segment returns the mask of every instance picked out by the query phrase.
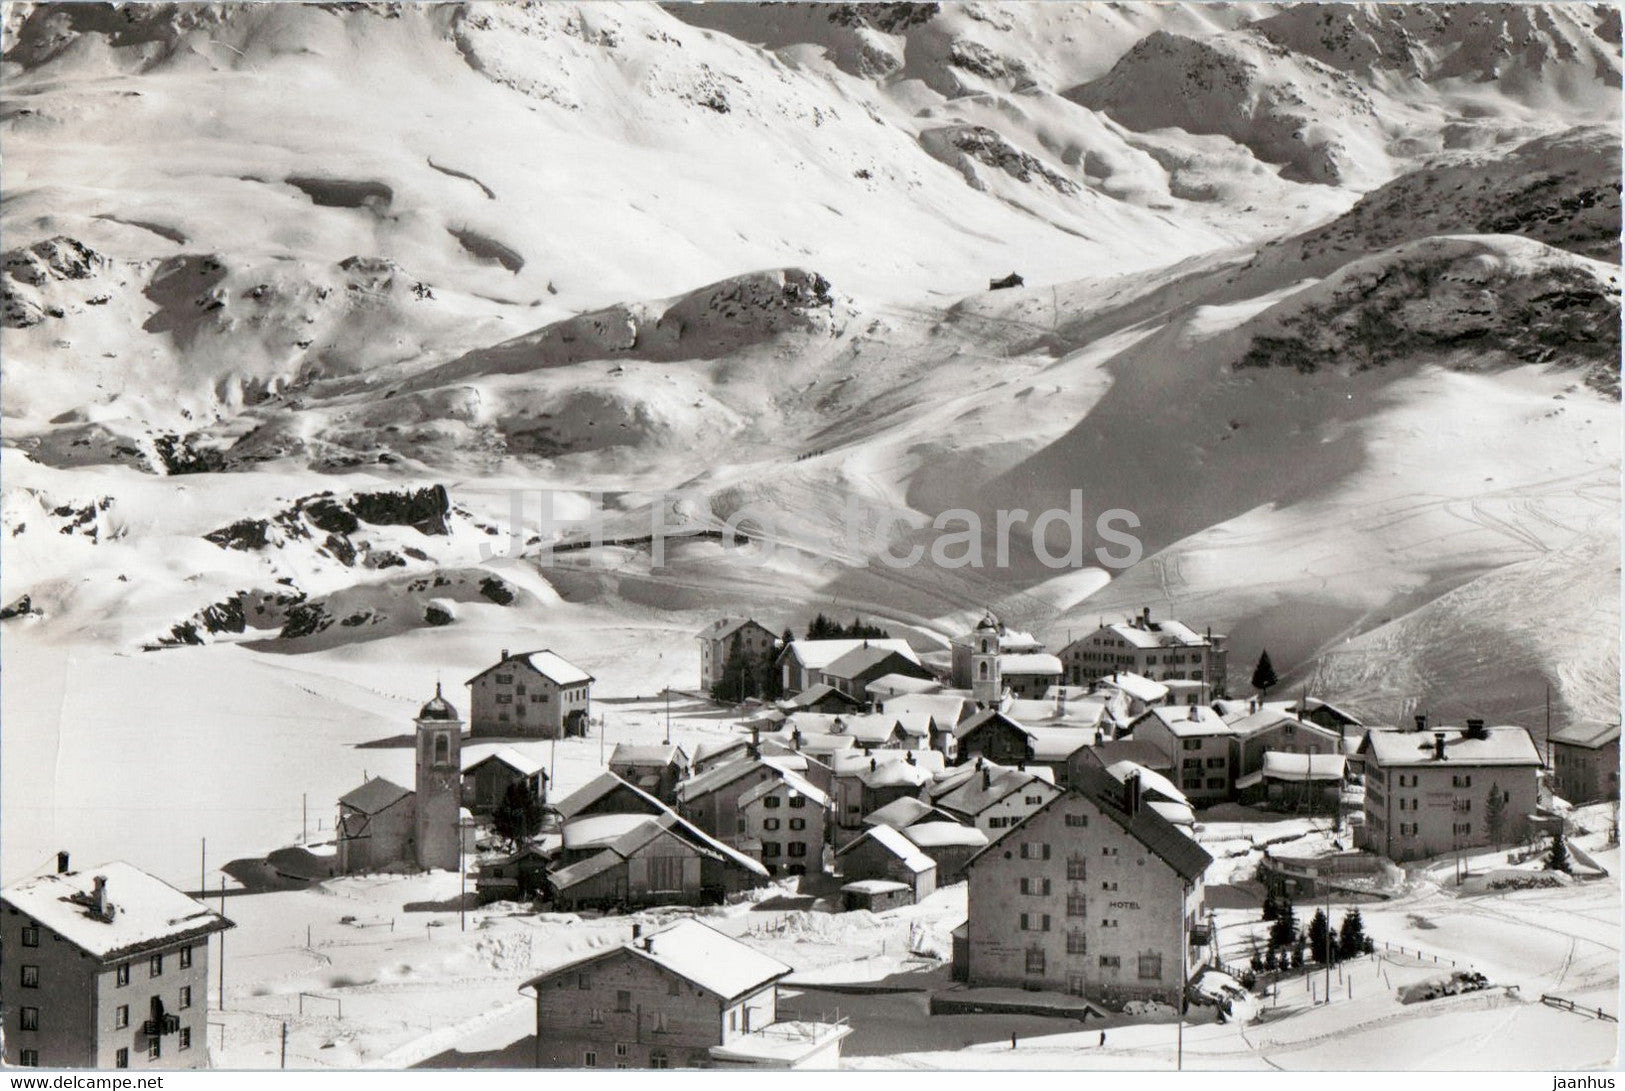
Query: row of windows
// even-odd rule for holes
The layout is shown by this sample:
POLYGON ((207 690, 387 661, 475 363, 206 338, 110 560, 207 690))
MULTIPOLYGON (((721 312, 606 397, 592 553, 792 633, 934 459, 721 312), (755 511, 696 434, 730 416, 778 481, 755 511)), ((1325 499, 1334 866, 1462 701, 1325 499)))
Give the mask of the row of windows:
MULTIPOLYGON (((670 1055, 664 1050, 651 1050, 649 1066, 654 1069, 667 1069, 671 1068, 670 1055)), ((618 1069, 626 1069, 630 1066, 625 1059, 629 1056, 629 1047, 623 1043, 616 1043, 615 1054, 618 1059, 615 1066, 618 1069)), ((583 1052, 583 1068, 596 1068, 598 1057, 596 1049, 583 1052)), ((703 1062, 691 1058, 691 1064, 697 1067, 703 1062)))
MULTIPOLYGON (((22 988, 40 988, 40 967, 36 964, 21 964, 20 969, 20 984, 22 988)), ((161 953, 150 956, 148 964, 150 978, 161 977, 164 971, 165 955, 161 953)), ((118 987, 129 986, 131 978, 131 963, 126 962, 119 965, 115 972, 115 982, 118 987)), ((29 947, 38 947, 39 931, 37 925, 23 928, 22 946, 29 947)), ((178 951, 178 961, 180 969, 190 969, 193 964, 193 948, 187 947, 178 951)), ((185 995, 190 996, 190 988, 182 990, 185 995)))
MULTIPOLYGON (((149 1061, 161 1060, 162 1049, 161 1038, 152 1037, 147 1040, 146 1054, 149 1061)), ((183 1027, 178 1030, 176 1046, 177 1051, 189 1051, 192 1046, 191 1028, 183 1027)), ((129 1068, 129 1048, 119 1048, 115 1055, 115 1068, 129 1068)))
MULTIPOLYGON (((1156 952, 1138 955, 1138 978, 1143 981, 1160 981, 1162 977, 1162 956, 1156 952)), ((1046 953, 1042 947, 1031 947, 1025 951, 1025 971, 1029 974, 1042 974, 1046 972, 1046 953)), ((1068 935, 1068 954, 1082 954, 1087 952, 1082 934, 1073 933, 1068 935), (1074 949, 1074 939, 1077 944, 1074 949)), ((1111 955, 1100 955, 1098 962, 1100 969, 1115 971, 1121 969, 1121 956, 1111 955)))
MULTIPOLYGON (((780 826, 780 818, 765 818, 762 823, 762 829, 770 831, 778 830, 780 826)), ((806 820, 802 818, 791 818, 788 828, 794 832, 806 829, 806 820)), ((744 820, 741 818, 741 827, 742 833, 744 820)))
POLYGON ((1202 777, 1188 775, 1183 777, 1182 787, 1189 789, 1201 789, 1205 786, 1208 790, 1221 790, 1227 788, 1227 779, 1222 777, 1209 777, 1204 781, 1202 777))
MULTIPOLYGON (((799 794, 796 794, 788 799, 788 806, 793 809, 805 808, 806 804, 806 797, 799 794)), ((781 799, 775 795, 770 795, 763 798, 764 807, 771 809, 781 807, 781 799)))
MULTIPOLYGON (((807 855, 807 843, 799 841, 794 841, 785 846, 785 854, 791 857, 803 857, 807 855)), ((762 847, 762 854, 764 859, 771 858, 778 858, 781 854, 781 846, 779 842, 764 841, 762 847)))

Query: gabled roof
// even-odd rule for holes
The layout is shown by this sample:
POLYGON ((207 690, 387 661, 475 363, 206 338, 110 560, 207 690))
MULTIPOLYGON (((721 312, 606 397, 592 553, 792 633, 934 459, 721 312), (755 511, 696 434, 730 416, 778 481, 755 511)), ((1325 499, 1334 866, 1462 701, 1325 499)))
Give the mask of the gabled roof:
POLYGON ((1569 725, 1549 737, 1551 742, 1595 749, 1619 740, 1621 732, 1621 724, 1617 722, 1611 723, 1600 721, 1583 721, 1569 725))
POLYGON ((869 828, 861 835, 837 851, 835 855, 839 857, 856 849, 859 845, 872 841, 896 857, 912 872, 919 874, 936 868, 935 862, 910 841, 899 831, 887 826, 875 826, 869 828))
POLYGON ((865 645, 847 651, 819 669, 824 675, 842 679, 851 679, 895 656, 923 670, 912 655, 904 656, 895 649, 865 645))
POLYGON ((897 673, 890 673, 881 676, 865 685, 865 691, 872 696, 878 696, 930 694, 941 689, 941 683, 935 680, 897 673))
POLYGON ((655 797, 611 772, 606 771, 556 804, 554 808, 563 818, 568 819, 618 789, 623 789, 632 794, 647 813, 658 813, 667 809, 664 803, 655 797))
POLYGON ((922 800, 906 796, 897 799, 863 817, 861 822, 865 825, 885 825, 894 828, 902 828, 921 821, 929 816, 941 814, 938 810, 922 800))
POLYGON ((527 981, 522 988, 535 988, 563 973, 576 971, 601 960, 626 954, 645 960, 691 984, 727 1001, 746 995, 787 976, 792 968, 693 919, 685 919, 609 951, 599 951, 556 968, 527 981))
POLYGON ((1439 765, 1520 767, 1543 765, 1541 757, 1527 730, 1520 726, 1503 725, 1487 728, 1484 739, 1469 738, 1460 728, 1443 728, 1404 732, 1368 732, 1359 753, 1373 756, 1383 767, 1439 765), (1440 762, 1435 756, 1435 731, 1445 733, 1445 762, 1440 762))
POLYGON ((1158 706, 1147 710, 1130 723, 1131 731, 1141 723, 1154 719, 1177 737, 1189 737, 1231 734, 1230 727, 1214 710, 1200 706, 1158 706))
POLYGON ((1053 772, 1047 768, 1020 770, 987 762, 981 771, 970 765, 962 766, 970 772, 950 789, 935 797, 939 806, 957 813, 975 817, 1011 794, 1035 788, 1039 785, 1051 792, 1057 791, 1053 782, 1053 772))
POLYGON ((464 685, 471 685, 487 674, 510 664, 523 663, 561 687, 592 682, 595 678, 550 650, 544 649, 536 651, 513 653, 469 679, 464 685))
POLYGON ((919 659, 906 640, 895 638, 845 638, 818 640, 794 640, 781 652, 781 656, 788 655, 794 658, 806 669, 822 670, 842 656, 853 650, 867 646, 871 648, 883 648, 897 652, 918 665, 919 659))
POLYGON ((781 778, 777 780, 768 780, 750 788, 739 797, 737 805, 741 808, 783 787, 806 798, 813 806, 826 807, 830 801, 827 795, 802 777, 793 772, 781 770, 781 778))
POLYGON ((681 746, 674 744, 640 744, 618 743, 610 756, 609 762, 611 766, 627 764, 663 766, 669 764, 688 765, 688 758, 681 746))
POLYGON ((1130 760, 1120 760, 1106 767, 1106 772, 1120 783, 1125 783, 1131 774, 1139 774, 1143 792, 1148 796, 1153 793, 1162 796, 1164 800, 1175 803, 1189 805, 1189 800, 1169 779, 1151 769, 1130 760))
POLYGON ((1010 675, 1050 675, 1059 676, 1064 673, 1061 661, 1057 656, 1048 653, 1031 652, 1027 653, 1001 653, 998 657, 998 666, 1001 674, 1010 675))
POLYGON ((360 786, 340 798, 338 803, 366 815, 374 815, 413 795, 413 791, 402 787, 381 777, 373 777, 360 786))
POLYGON ((643 813, 617 813, 584 815, 564 821, 560 830, 563 850, 575 852, 607 847, 628 832, 654 819, 654 815, 643 813))
POLYGON ((1018 721, 996 709, 984 709, 955 725, 954 732, 956 739, 962 739, 972 732, 982 728, 986 725, 1001 724, 1024 734, 1028 733, 1028 728, 1018 721))
POLYGON ((810 686, 795 695, 776 702, 780 709, 793 713, 832 698, 854 709, 863 708, 863 701, 820 681, 810 686))
POLYGON ((985 847, 989 841, 987 834, 980 829, 953 821, 932 821, 915 824, 898 831, 914 845, 923 850, 956 846, 974 848, 985 847))
MULTIPOLYGON (((1144 804, 1133 814, 1125 810, 1125 787, 1103 769, 1088 763, 1078 763, 1073 770, 1072 781, 1067 790, 1059 794, 1005 832, 989 848, 1040 819, 1061 801, 1074 794, 1085 796, 1106 816, 1190 883, 1200 878, 1213 859, 1204 848, 1181 830, 1155 808, 1144 804)), ((971 858, 966 867, 972 866, 990 850, 984 849, 971 858)))
POLYGON ((1288 781, 1342 781, 1345 771, 1345 757, 1339 754, 1307 754, 1280 752, 1266 752, 1264 756, 1260 772, 1264 778, 1288 781))
POLYGON ((1030 727, 1026 729, 1033 760, 1047 762, 1063 761, 1078 750, 1091 744, 1094 732, 1077 728, 1038 728, 1030 727))
POLYGON ((109 961, 190 938, 200 938, 235 926, 231 921, 161 880, 123 861, 111 861, 85 871, 55 873, 23 880, 0 891, 0 901, 29 916, 97 960, 109 961), (105 903, 113 907, 110 919, 97 916, 90 907, 97 876, 105 879, 105 903))
POLYGON ((686 803, 721 789, 758 770, 767 769, 778 779, 786 775, 783 770, 762 758, 743 756, 718 765, 680 781, 676 789, 676 796, 679 801, 686 803))
POLYGON ((1118 689, 1132 697, 1147 704, 1155 704, 1164 700, 1169 692, 1168 687, 1161 683, 1129 671, 1120 671, 1113 674, 1100 676, 1099 685, 1118 689))
POLYGON ((934 719, 939 729, 950 730, 970 713, 972 702, 964 696, 945 692, 906 694, 886 699, 883 703, 884 713, 895 717, 909 726, 922 725, 929 719, 934 719))
POLYGON ((853 777, 870 787, 894 786, 903 784, 924 785, 944 770, 946 764, 943 754, 933 750, 878 749, 867 752, 850 748, 831 754, 831 767, 835 776, 853 777))
POLYGON ((696 639, 712 641, 725 639, 746 626, 754 624, 766 631, 772 636, 772 631, 765 626, 751 618, 729 618, 725 617, 717 620, 696 635, 696 639))
POLYGON ((1173 760, 1156 746, 1143 740, 1129 739, 1108 739, 1098 744, 1090 745, 1081 752, 1102 769, 1122 761, 1130 761, 1148 769, 1173 769, 1173 760))
POLYGON ((1290 724, 1294 729, 1315 735, 1325 741, 1335 743, 1340 737, 1337 731, 1312 722, 1302 720, 1290 715, 1284 715, 1275 710, 1267 708, 1227 722, 1230 732, 1237 737, 1245 740, 1253 738, 1284 724, 1290 724))
POLYGON ((498 763, 523 776, 532 776, 541 773, 545 776, 545 770, 540 762, 530 758, 511 747, 504 745, 488 753, 483 754, 476 752, 465 754, 461 772, 465 775, 473 772, 480 766, 490 762, 498 763))

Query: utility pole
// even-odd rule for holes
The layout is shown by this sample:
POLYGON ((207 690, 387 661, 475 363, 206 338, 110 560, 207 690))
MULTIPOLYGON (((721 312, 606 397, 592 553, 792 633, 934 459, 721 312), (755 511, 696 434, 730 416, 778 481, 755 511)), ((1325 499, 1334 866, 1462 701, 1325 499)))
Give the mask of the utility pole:
POLYGON ((1332 931, 1330 895, 1330 883, 1325 885, 1325 905, 1326 927, 1323 941, 1324 945, 1326 1000, 1330 1004, 1331 965, 1332 957, 1332 931))
POLYGON ((460 931, 466 932, 466 858, 464 850, 464 827, 460 817, 455 824, 458 844, 460 883, 459 913, 460 919, 460 931))
POLYGON ((1543 764, 1549 768, 1551 763, 1550 739, 1551 735, 1551 698, 1550 685, 1548 682, 1545 687, 1545 746, 1543 756, 1543 764))
POLYGON ((200 896, 206 896, 206 837, 201 838, 200 855, 200 881, 199 888, 200 896))
POLYGON ((1176 1071, 1182 1071, 1183 1047, 1183 1026, 1185 1010, 1185 997, 1187 985, 1187 958, 1186 909, 1189 884, 1182 884, 1179 914, 1179 956, 1181 967, 1178 980, 1179 988, 1176 1000, 1177 1021, 1176 1040, 1176 1071))
POLYGON ((279 1063, 279 1068, 286 1069, 287 1042, 288 1034, 286 1021, 282 1021, 281 1026, 280 1056, 279 1063))
POLYGON ((308 845, 308 793, 302 793, 301 798, 301 845, 308 845))
MULTIPOLYGON (((218 992, 217 1009, 223 1012, 226 1008, 224 1001, 224 973, 225 951, 225 930, 220 931, 220 953, 218 971, 218 992)), ((221 880, 220 891, 220 911, 223 917, 225 906, 225 880, 224 875, 221 880)))
POLYGON ((665 689, 665 737, 664 741, 667 746, 671 743, 671 723, 670 700, 670 689, 669 683, 665 689))

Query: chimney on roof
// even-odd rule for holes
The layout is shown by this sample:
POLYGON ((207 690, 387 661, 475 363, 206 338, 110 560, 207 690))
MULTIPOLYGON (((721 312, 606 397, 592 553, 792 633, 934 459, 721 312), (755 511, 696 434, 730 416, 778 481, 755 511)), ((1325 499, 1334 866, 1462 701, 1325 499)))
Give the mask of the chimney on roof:
POLYGON ((1063 685, 1059 688, 1058 707, 1058 717, 1064 718, 1066 713, 1067 699, 1067 687, 1063 685))
POLYGON ((1256 698, 1249 698, 1248 707, 1249 713, 1256 712, 1258 703, 1256 698))
POLYGON ((792 748, 798 751, 800 750, 803 742, 803 736, 799 726, 795 726, 792 731, 790 738, 792 748))
POLYGON ((1488 738, 1485 722, 1482 718, 1468 718, 1466 721, 1465 738, 1481 740, 1488 738))
POLYGON ((1142 790, 1140 775, 1137 770, 1130 773, 1124 780, 1124 808, 1131 817, 1136 816, 1140 809, 1142 790))
POLYGON ((1414 716, 1414 730, 1417 732, 1425 731, 1427 726, 1427 715, 1419 713, 1414 716))
POLYGON ((1103 743, 1103 734, 1101 729, 1097 725, 1094 743, 1097 747, 1103 743))
POLYGON ((642 923, 637 922, 632 923, 632 939, 635 941, 641 938, 643 929, 642 923))
POLYGON ((1151 611, 1149 607, 1142 607, 1141 618, 1141 623, 1142 627, 1149 629, 1151 621, 1151 611))
POLYGON ((508 649, 504 648, 500 650, 500 661, 505 661, 509 658, 510 654, 508 649))
POLYGON ((643 951, 652 952, 653 940, 653 935, 643 937, 642 942, 643 951))
POLYGON ((984 791, 989 790, 991 786, 991 771, 984 768, 982 771, 982 787, 984 791))
POLYGON ((1435 760, 1444 761, 1447 756, 1445 750, 1445 733, 1441 732, 1434 732, 1434 754, 1435 760))
POLYGON ((105 876, 98 875, 93 878, 92 907, 93 911, 98 918, 104 921, 112 921, 113 907, 108 903, 106 890, 107 882, 105 876))
POLYGON ((751 727, 751 741, 748 747, 748 755, 753 758, 760 758, 761 754, 760 745, 760 724, 752 722, 751 727))
POLYGON ((1025 759, 1018 759, 1017 765, 1016 767, 1018 771, 1025 772, 1025 759))
POLYGON ((57 874, 66 874, 69 870, 69 853, 66 851, 58 851, 56 858, 56 868, 57 874))
POLYGON ((877 770, 877 759, 871 757, 869 765, 870 771, 873 772, 877 770))
POLYGON ((917 764, 913 750, 907 750, 905 753, 905 760, 907 764, 912 765, 917 764))

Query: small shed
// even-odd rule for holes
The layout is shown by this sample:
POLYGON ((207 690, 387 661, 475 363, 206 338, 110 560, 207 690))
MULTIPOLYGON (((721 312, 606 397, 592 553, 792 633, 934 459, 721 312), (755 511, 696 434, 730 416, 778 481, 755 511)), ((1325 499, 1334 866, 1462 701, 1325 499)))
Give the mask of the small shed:
POLYGON ((902 882, 911 888, 915 903, 935 892, 937 884, 937 864, 900 832, 884 825, 870 828, 836 853, 837 868, 847 880, 879 879, 902 882))
POLYGON ((844 911, 864 910, 879 912, 912 904, 914 900, 912 888, 907 884, 895 881, 870 879, 851 882, 841 888, 844 911))

